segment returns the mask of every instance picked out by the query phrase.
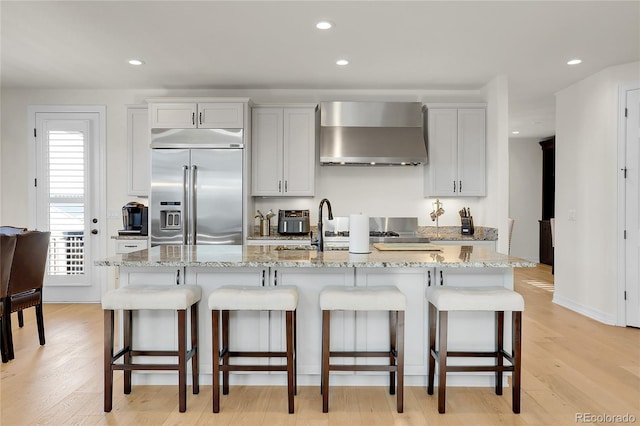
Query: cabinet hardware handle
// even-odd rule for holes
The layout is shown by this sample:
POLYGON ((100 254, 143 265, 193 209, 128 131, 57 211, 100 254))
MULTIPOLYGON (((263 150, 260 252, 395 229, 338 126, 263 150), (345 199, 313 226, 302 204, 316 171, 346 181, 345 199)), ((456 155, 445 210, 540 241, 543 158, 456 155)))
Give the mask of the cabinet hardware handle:
POLYGON ((278 284, 277 270, 274 270, 274 286, 277 286, 278 284))
POLYGON ((135 248, 138 246, 134 245, 129 245, 125 244, 124 247, 127 248, 135 248))
POLYGON ((279 180, 278 187, 278 192, 282 192, 282 182, 283 181, 279 180))
POLYGON ((199 115, 199 124, 202 125, 202 112, 200 112, 199 115))
POLYGON ((459 184, 459 191, 461 194, 462 190, 462 182, 460 179, 459 184))
POLYGON ((177 269, 176 272, 176 285, 180 285, 180 269, 177 269))
POLYGON ((430 287, 431 285, 431 271, 428 271, 428 277, 427 286, 430 287))
POLYGON ((285 192, 288 192, 288 182, 289 181, 285 180, 285 192))
POLYGON ((192 115, 192 125, 196 126, 195 125, 195 112, 193 112, 192 115))
POLYGON ((440 284, 442 287, 444 283, 443 280, 444 282, 443 276, 443 272, 444 271, 440 270, 440 284))
POLYGON ((453 184, 453 191, 455 194, 456 190, 456 182, 454 179, 453 184))
POLYGON ((265 271, 263 268, 262 273, 262 284, 261 284, 263 288, 265 285, 265 271))

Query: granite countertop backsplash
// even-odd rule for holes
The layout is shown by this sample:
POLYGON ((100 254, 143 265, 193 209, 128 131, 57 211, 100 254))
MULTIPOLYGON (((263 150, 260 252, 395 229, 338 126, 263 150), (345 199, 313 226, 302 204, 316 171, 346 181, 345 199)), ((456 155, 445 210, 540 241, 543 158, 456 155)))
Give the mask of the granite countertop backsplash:
MULTIPOLYGON (((419 226, 417 231, 420 236, 425 236, 429 238, 433 241, 496 241, 498 238, 498 232, 497 228, 493 228, 478 226, 475 227, 475 231, 473 235, 462 235, 460 232, 460 226, 442 226, 438 228, 438 232, 436 234, 436 227, 432 226, 419 226)), ((277 231, 277 227, 271 227, 271 235, 267 236, 259 236, 259 226, 254 227, 254 234, 247 237, 250 240, 302 240, 307 241, 311 238, 309 234, 299 235, 280 235, 277 231)), ((317 235, 317 227, 312 225, 311 230, 315 238, 317 235)))

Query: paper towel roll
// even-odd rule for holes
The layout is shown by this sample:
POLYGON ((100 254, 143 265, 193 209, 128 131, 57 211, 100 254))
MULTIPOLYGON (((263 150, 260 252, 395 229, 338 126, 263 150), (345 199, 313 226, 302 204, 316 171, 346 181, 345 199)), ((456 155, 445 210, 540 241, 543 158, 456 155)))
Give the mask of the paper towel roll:
POLYGON ((349 253, 369 253, 369 217, 361 214, 354 214, 349 216, 349 253))

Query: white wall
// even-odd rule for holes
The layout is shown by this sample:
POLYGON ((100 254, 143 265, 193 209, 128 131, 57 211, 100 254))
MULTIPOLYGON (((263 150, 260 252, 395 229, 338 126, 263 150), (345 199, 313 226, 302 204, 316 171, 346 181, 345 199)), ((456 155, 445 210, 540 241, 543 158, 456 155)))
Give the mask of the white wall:
POLYGON ((555 203, 556 225, 555 258, 555 302, 606 323, 612 324, 616 323, 617 305, 617 242, 618 238, 617 209, 617 181, 619 173, 617 159, 618 84, 638 80, 640 76, 640 62, 608 68, 556 93, 556 198, 555 203))
MULTIPOLYGON (((125 203, 135 198, 126 195, 126 104, 142 104, 146 98, 164 96, 235 96, 250 97, 254 103, 293 102, 317 102, 325 100, 384 100, 432 102, 488 102, 487 143, 487 197, 443 200, 446 213, 441 218, 440 225, 459 225, 458 210, 465 205, 471 207, 476 224, 480 226, 502 227, 508 215, 508 207, 501 206, 508 195, 508 179, 500 178, 500 168, 508 166, 497 159, 498 153, 507 147, 506 80, 500 77, 481 90, 445 91, 405 90, 401 91, 379 90, 374 91, 246 90, 200 90, 178 91, 151 90, 37 90, 3 89, 1 104, 2 109, 1 150, 2 158, 1 217, 4 224, 27 226, 28 196, 29 186, 27 144, 32 142, 31 130, 27 129, 27 106, 32 105, 107 105, 107 208, 119 210, 125 203)), ((418 216, 420 225, 433 225, 428 216, 433 200, 423 198, 422 167, 393 168, 323 167, 319 167, 316 197, 295 199, 275 198, 256 199, 256 208, 263 210, 283 208, 307 208, 311 210, 312 223, 317 221, 317 207, 320 199, 326 197, 331 200, 335 214, 344 215, 361 211, 373 216, 418 216)), ((111 219, 107 227, 107 235, 115 235, 121 226, 121 220, 111 219)), ((109 254, 113 249, 113 244, 109 243, 109 254)), ((500 233, 506 237, 506 227, 500 233)))
POLYGON ((535 262, 539 262, 539 222, 541 218, 542 180, 542 151, 539 144, 540 138, 512 138, 509 142, 510 183, 509 192, 509 216, 515 220, 511 248, 511 255, 535 262))

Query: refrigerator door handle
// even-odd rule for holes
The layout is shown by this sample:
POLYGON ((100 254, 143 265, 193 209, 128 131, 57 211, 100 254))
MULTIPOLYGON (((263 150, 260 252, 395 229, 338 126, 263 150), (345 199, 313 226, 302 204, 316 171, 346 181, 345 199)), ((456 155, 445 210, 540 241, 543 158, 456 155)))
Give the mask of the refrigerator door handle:
POLYGON ((191 192, 190 207, 190 234, 190 242, 189 244, 193 245, 197 244, 196 237, 197 224, 196 220, 197 216, 197 166, 192 164, 191 169, 191 183, 190 188, 191 192))
POLYGON ((188 222, 186 219, 189 213, 188 202, 189 181, 188 170, 188 166, 184 164, 183 169, 183 198, 182 202, 183 210, 182 212, 183 216, 181 220, 182 230, 182 239, 184 245, 188 244, 187 240, 187 236, 188 228, 187 230, 188 222))

